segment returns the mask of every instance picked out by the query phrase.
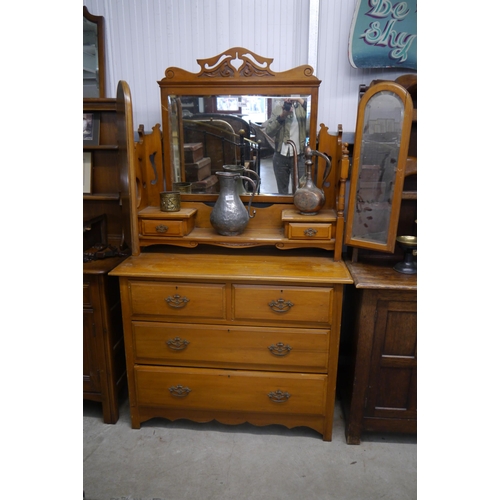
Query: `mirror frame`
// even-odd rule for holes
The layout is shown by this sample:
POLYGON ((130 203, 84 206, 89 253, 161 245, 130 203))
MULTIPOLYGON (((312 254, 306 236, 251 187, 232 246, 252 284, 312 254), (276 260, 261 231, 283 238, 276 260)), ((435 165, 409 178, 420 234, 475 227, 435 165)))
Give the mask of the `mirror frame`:
POLYGON ((406 89, 397 83, 389 81, 380 81, 372 84, 364 94, 359 103, 352 161, 349 192, 349 200, 346 218, 345 244, 354 247, 393 253, 395 246, 403 189, 404 179, 413 115, 413 104, 411 96, 406 89), (362 148, 366 107, 372 98, 382 92, 392 92, 401 99, 403 112, 400 145, 394 183, 394 189, 391 204, 391 210, 387 234, 387 241, 383 243, 357 238, 353 234, 353 228, 356 206, 356 197, 361 166, 361 152, 362 148))
MULTIPOLYGON (((169 97, 217 95, 256 95, 277 96, 288 94, 311 95, 309 134, 309 144, 316 145, 317 138, 317 117, 319 88, 321 81, 313 74, 314 70, 310 65, 304 65, 282 72, 273 72, 270 67, 274 59, 260 56, 245 48, 235 46, 214 57, 196 60, 201 69, 198 73, 193 73, 177 67, 168 67, 165 71, 165 76, 159 83, 161 96, 164 142, 163 163, 167 190, 172 190, 174 161, 171 149, 172 133, 169 111, 169 97)), ((293 203, 293 195, 284 195, 269 194, 255 196, 255 202, 278 203, 293 203)), ((211 201, 217 198, 218 194, 204 194, 190 195, 182 194, 182 197, 194 201, 211 201)))
POLYGON ((83 6, 83 17, 89 21, 97 25, 97 32, 98 54, 98 66, 99 98, 106 98, 105 79, 105 75, 106 71, 105 64, 104 32, 104 16, 97 16, 90 14, 86 6, 83 6))

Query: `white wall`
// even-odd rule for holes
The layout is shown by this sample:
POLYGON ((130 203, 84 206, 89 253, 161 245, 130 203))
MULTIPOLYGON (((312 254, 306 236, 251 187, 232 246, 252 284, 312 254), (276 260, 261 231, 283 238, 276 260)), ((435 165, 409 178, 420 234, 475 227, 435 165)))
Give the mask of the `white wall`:
POLYGON ((88 0, 82 0, 91 14, 105 16, 107 72, 106 96, 114 97, 119 79, 127 81, 131 89, 134 113, 134 129, 143 123, 147 131, 161 121, 158 80, 162 79, 168 66, 178 66, 193 72, 200 71, 196 60, 214 56, 232 47, 242 46, 262 56, 274 58, 271 68, 276 71, 283 71, 302 64, 311 64, 322 83, 320 88, 318 124, 325 123, 333 133, 340 122, 347 133, 355 129, 359 84, 380 78, 393 78, 411 71, 389 70, 363 70, 351 68, 348 59, 348 37, 356 0, 88 0), (310 11, 319 5, 319 15, 310 28, 310 11))

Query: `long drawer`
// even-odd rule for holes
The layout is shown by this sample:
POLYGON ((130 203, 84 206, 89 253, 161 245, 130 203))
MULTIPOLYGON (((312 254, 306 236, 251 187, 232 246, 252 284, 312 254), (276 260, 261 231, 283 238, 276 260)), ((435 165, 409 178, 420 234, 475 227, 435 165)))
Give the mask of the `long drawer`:
POLYGON ((130 281, 130 302, 133 315, 158 316, 169 318, 177 318, 192 321, 200 321, 204 319, 225 319, 226 315, 225 292, 225 284, 199 284, 144 281, 130 281))
POLYGON ((304 323, 329 325, 331 320, 332 310, 333 288, 323 287, 307 287, 248 285, 241 285, 235 284, 233 287, 234 319, 244 321, 262 320, 268 322, 284 322, 290 324, 304 323))
POLYGON ((199 410, 226 410, 248 412, 296 414, 311 415, 324 415, 326 406, 327 375, 265 372, 257 371, 175 368, 138 365, 134 368, 137 402, 138 406, 167 407, 174 409, 199 410))
POLYGON ((328 364, 329 330, 323 329, 272 328, 246 327, 226 327, 214 325, 199 325, 133 321, 132 326, 135 359, 136 363, 171 365, 180 366, 233 368, 326 373, 328 364))

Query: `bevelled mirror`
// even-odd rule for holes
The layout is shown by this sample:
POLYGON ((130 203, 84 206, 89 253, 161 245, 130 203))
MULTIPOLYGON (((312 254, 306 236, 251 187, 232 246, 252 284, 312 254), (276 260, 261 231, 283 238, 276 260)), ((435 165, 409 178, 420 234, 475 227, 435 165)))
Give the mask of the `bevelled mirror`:
POLYGON ((413 111, 413 104, 410 94, 400 85, 394 82, 378 82, 369 87, 359 103, 353 156, 348 209, 346 220, 345 245, 385 252, 394 252, 398 224, 413 111))
POLYGON ((101 98, 105 97, 105 89, 104 34, 104 18, 101 16, 95 16, 89 13, 88 9, 84 5, 83 10, 83 98, 101 98))
MULTIPOLYGON (((171 146, 164 150, 164 166, 167 191, 179 183, 190 184, 190 199, 205 201, 218 192, 216 187, 202 180, 216 177, 214 173, 228 167, 249 165, 257 174, 262 174, 261 167, 263 161, 274 153, 273 137, 267 133, 266 122, 277 107, 281 108, 286 100, 291 100, 296 107, 300 105, 305 115, 307 140, 312 145, 316 145, 317 123, 318 91, 321 81, 314 76, 312 67, 305 65, 282 72, 274 72, 271 68, 272 59, 260 56, 244 48, 236 47, 211 58, 197 60, 201 70, 196 74, 176 67, 166 68, 165 76, 159 83, 161 94, 164 141, 171 146), (198 155, 196 168, 190 169, 195 163, 194 155, 198 155)), ((264 175, 260 175, 262 181, 255 201, 293 203, 292 191, 278 193, 275 186, 267 185, 264 175)))

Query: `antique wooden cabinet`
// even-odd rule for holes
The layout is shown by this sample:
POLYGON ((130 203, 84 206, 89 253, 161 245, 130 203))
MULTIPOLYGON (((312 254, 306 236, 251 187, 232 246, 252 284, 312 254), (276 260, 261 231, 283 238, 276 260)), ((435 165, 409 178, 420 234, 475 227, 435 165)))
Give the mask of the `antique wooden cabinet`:
POLYGON ((83 276, 83 395, 84 399, 94 400, 102 403, 103 419, 104 423, 113 424, 119 419, 118 398, 120 391, 126 382, 125 359, 118 278, 108 276, 108 272, 124 259, 120 257, 100 260, 84 263, 83 276))
POLYGON ((347 361, 339 376, 339 390, 346 419, 346 439, 349 444, 359 444, 362 433, 366 431, 401 432, 416 433, 417 429, 417 282, 416 275, 406 275, 395 272, 390 264, 355 263, 346 261, 348 268, 354 280, 354 287, 349 287, 346 293, 346 306, 344 310, 344 330, 348 330, 343 345, 347 361))
MULTIPOLYGON (((113 248, 116 254, 126 254, 130 243, 130 212, 128 208, 129 192, 128 172, 129 166, 134 164, 134 143, 130 89, 126 82, 119 81, 116 98, 83 98, 83 115, 91 115, 94 123, 95 140, 83 142, 83 154, 90 157, 90 188, 83 195, 83 212, 84 252, 90 253, 86 245, 100 244, 108 249, 113 248), (86 233, 94 230, 92 222, 101 219, 104 223, 98 237, 86 238, 86 233)), ((118 393, 126 382, 125 362, 118 280, 107 275, 125 257, 113 257, 83 262, 83 398, 102 402, 104 423, 115 423, 118 418, 118 393)))
POLYGON ((279 253, 275 250, 243 251, 237 252, 209 249, 168 252, 144 252, 125 261, 110 274, 120 276, 132 424, 135 429, 151 417, 182 418, 203 422, 215 419, 224 423, 282 424, 288 427, 307 426, 317 430, 325 440, 331 440, 335 392, 343 285, 352 281, 345 265, 315 251, 279 253))
MULTIPOLYGON (((242 101, 251 95, 270 103, 291 95, 305 95, 310 105, 311 144, 317 145, 316 123, 319 81, 307 65, 282 73, 272 72, 269 60, 242 48, 234 48, 209 60, 198 61, 202 69, 197 75, 177 68, 168 68, 160 82, 163 126, 163 149, 158 127, 143 137, 141 159, 130 168, 131 199, 132 255, 109 274, 120 277, 120 284, 132 426, 137 429, 141 423, 156 416, 171 419, 188 418, 202 423, 214 419, 227 424, 250 422, 257 425, 280 424, 290 427, 308 426, 318 431, 325 440, 331 440, 336 384, 341 308, 344 286, 353 282, 341 257, 345 184, 349 162, 339 135, 330 135, 323 125, 319 136, 322 151, 331 158, 332 168, 323 184, 327 203, 316 217, 299 215, 291 195, 259 194, 253 198, 254 216, 242 234, 231 236, 219 235, 210 224, 210 213, 218 197, 217 192, 181 193, 181 209, 176 212, 161 212, 159 191, 173 189, 175 183, 186 181, 183 135, 190 113, 190 106, 213 101, 217 95, 242 101)), ((315 168, 319 179, 324 178, 325 163, 318 162, 315 168)), ((222 114, 217 122, 230 120, 222 114)), ((212 115, 205 120, 213 127, 212 115)), ((240 194, 245 203, 250 195, 240 194)), ((234 161, 244 161, 243 153, 234 161)))
POLYGON ((354 171, 358 173, 358 190, 351 190, 347 221, 346 244, 357 247, 347 254, 346 262, 355 285, 347 287, 343 313, 342 356, 339 384, 343 408, 346 416, 346 439, 349 444, 359 444, 362 433, 366 431, 403 432, 415 433, 417 429, 417 289, 416 256, 411 268, 398 266, 408 254, 403 255, 400 236, 414 238, 414 249, 406 248, 416 253, 417 184, 416 109, 416 75, 406 75, 393 82, 372 82, 360 102, 356 140, 358 145, 354 159, 354 171), (381 214, 387 212, 388 204, 373 197, 373 188, 380 189, 397 166, 401 180, 393 184, 391 216, 385 218, 386 228, 380 230, 381 214), (402 133, 399 139, 394 140, 394 127, 387 128, 387 116, 399 108, 398 112, 402 133), (386 97, 401 96, 398 108, 382 101, 368 110, 370 99, 379 94, 386 97), (365 224, 353 229, 355 218, 364 219, 365 224), (387 162, 390 150, 399 161, 387 162), (373 132, 369 126, 376 126, 373 132))

